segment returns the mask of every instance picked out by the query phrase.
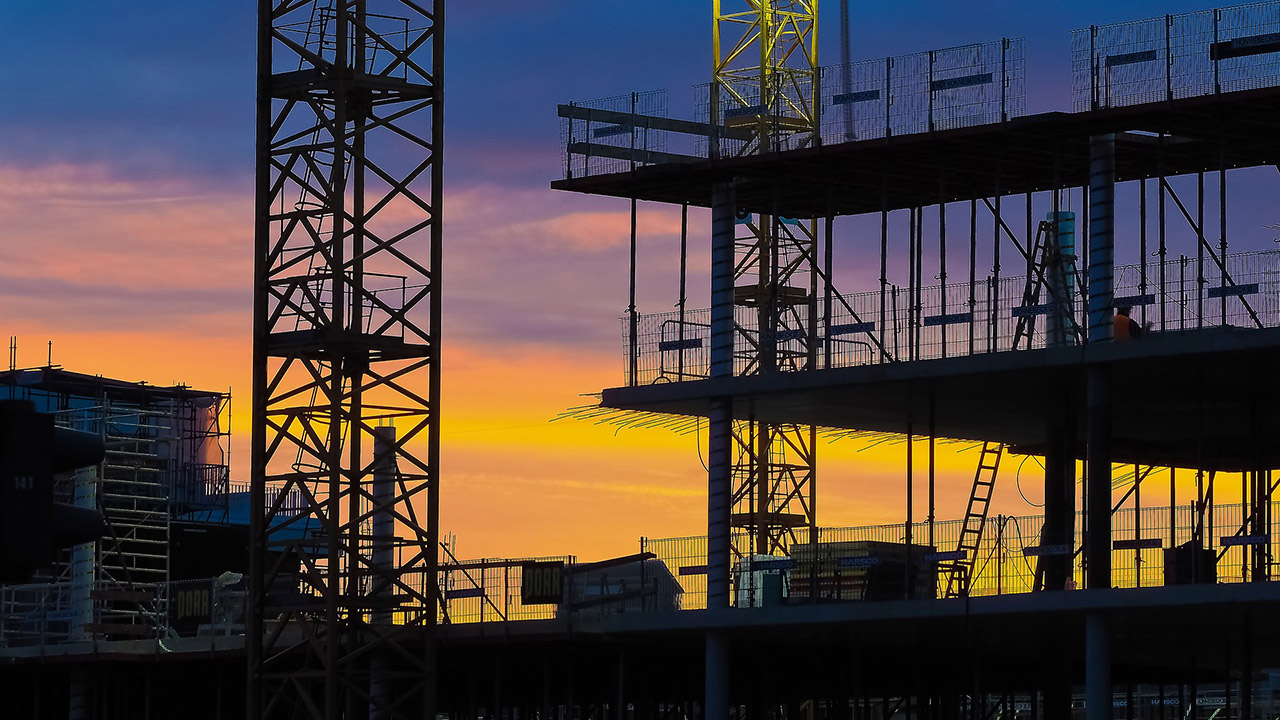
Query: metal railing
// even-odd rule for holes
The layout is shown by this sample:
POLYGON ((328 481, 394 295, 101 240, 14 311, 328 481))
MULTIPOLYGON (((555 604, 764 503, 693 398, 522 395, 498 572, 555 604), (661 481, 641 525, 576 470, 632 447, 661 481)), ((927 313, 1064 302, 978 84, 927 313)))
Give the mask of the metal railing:
MULTIPOLYGON (((818 529, 816 548, 802 528, 788 551, 775 557, 755 556, 737 559, 731 576, 735 606, 873 599, 900 599, 906 596, 904 580, 896 576, 892 587, 871 588, 872 596, 867 596, 867 569, 900 561, 905 549, 906 525, 896 524, 818 529), (778 574, 780 583, 773 598, 762 601, 758 594, 769 585, 760 582, 760 573, 778 574), (890 597, 874 595, 886 591, 890 597)), ((1146 541, 1143 548, 1112 550, 1112 585, 1117 588, 1153 587, 1166 585, 1166 550, 1190 542, 1197 515, 1193 505, 1172 507, 1122 508, 1113 514, 1113 541, 1125 545, 1138 538, 1146 541)), ((1032 592, 1043 516, 996 516, 989 518, 970 575, 970 596, 987 596, 1032 592)), ((1264 546, 1273 559, 1280 549, 1274 526, 1252 545, 1232 538, 1248 516, 1248 505, 1220 503, 1205 515, 1203 548, 1216 554, 1215 575, 1219 584, 1253 580, 1245 548, 1264 546)), ((706 601, 706 536, 643 540, 642 545, 666 565, 683 586, 682 609, 704 609, 706 601)), ((951 520, 932 524, 925 522, 912 524, 914 564, 927 580, 916 579, 915 597, 940 597, 946 593, 946 575, 936 572, 932 555, 956 550, 963 521, 951 520)), ((1078 512, 1072 549, 1072 587, 1082 587, 1084 579, 1081 553, 1083 514, 1078 512)))
POLYGON ((755 152, 766 146, 769 150, 790 149, 1003 122, 1025 114, 1025 56, 1022 39, 1004 39, 894 57, 817 68, 803 86, 812 97, 796 97, 797 87, 779 95, 775 107, 762 107, 759 88, 737 87, 718 94, 715 128, 712 124, 712 85, 707 83, 694 86, 694 121, 668 121, 667 91, 653 90, 570 104, 561 108, 561 136, 565 178, 625 172, 646 165, 686 162, 710 157, 713 142, 720 157, 755 152), (768 142, 761 143, 754 135, 761 126, 770 128, 768 142), (755 119, 749 131, 736 123, 746 114, 755 119), (812 118, 796 110, 804 107, 812 118))
MULTIPOLYGON (((706 536, 655 539, 641 538, 639 555, 586 564, 571 556, 453 561, 441 564, 439 622, 458 624, 701 610, 706 607, 706 536), (526 574, 541 573, 541 581, 526 574)), ((802 527, 777 553, 736 558, 731 566, 732 604, 739 607, 943 597, 948 579, 938 566, 958 546, 962 521, 913 522, 909 547, 905 523, 818 529, 813 537, 802 527)), ((80 587, 67 582, 0 586, 0 642, 9 647, 58 644, 98 638, 121 639, 192 637, 243 634, 244 578, 228 573, 220 578, 141 585, 122 591, 106 583, 80 587), (104 617, 119 621, 122 605, 137 605, 135 625, 99 624, 104 617)), ((1250 506, 1242 503, 1217 503, 1200 516, 1195 505, 1120 508, 1112 514, 1112 586, 1121 589, 1187 583, 1178 553, 1189 548, 1207 557, 1195 582, 1230 583, 1271 580, 1279 545, 1276 530, 1280 515, 1274 502, 1264 525, 1246 524, 1250 506)), ((1037 555, 1054 554, 1070 556, 1069 590, 1083 585, 1083 514, 1077 512, 1073 544, 1056 549, 1040 544, 1043 515, 989 517, 968 574, 970 597, 1028 593, 1035 586, 1037 555)), ((392 622, 421 621, 421 606, 397 608, 392 622)), ((423 577, 401 579, 420 591, 423 577)))
MULTIPOLYGON (((780 355, 804 355, 809 343, 817 343, 814 354, 817 368, 859 366, 896 360, 931 359, 1046 347, 1049 337, 1049 298, 1042 297, 1036 306, 1023 306, 1026 277, 1004 277, 997 283, 989 278, 971 287, 966 283, 921 288, 919 304, 913 307, 906 289, 890 284, 883 295, 878 291, 846 295, 832 303, 833 311, 828 323, 819 317, 812 338, 803 333, 782 333, 776 338, 780 355), (1020 319, 1031 315, 1030 335, 1014 347, 1020 319), (876 349, 882 342, 886 352, 876 349)), ((1116 267, 1113 298, 1132 306, 1134 320, 1150 324, 1153 333, 1182 331, 1206 327, 1280 327, 1280 251, 1260 251, 1226 256, 1227 281, 1214 263, 1204 263, 1202 283, 1195 259, 1184 257, 1160 262, 1116 267), (1155 280, 1166 277, 1163 290, 1155 280)), ((649 384, 706 378, 710 359, 709 309, 639 315, 634 378, 630 376, 630 341, 626 316, 622 319, 624 375, 627 384, 649 384)), ((736 307, 735 375, 749 369, 758 337, 755 309, 736 307)), ((1084 298, 1077 296, 1062 304, 1065 311, 1081 328, 1086 326, 1084 298)), ((808 309, 803 303, 794 309, 801 327, 809 327, 808 309)))
POLYGON ((1073 103, 1076 111, 1150 103, 1264 87, 1280 85, 1280 1, 1269 1, 1079 29, 1072 31, 1073 103))
POLYGON ((0 645, 11 647, 50 645, 102 639, 135 640, 206 636, 211 634, 240 635, 244 634, 245 580, 242 576, 227 574, 220 578, 133 585, 125 590, 108 581, 82 585, 69 581, 0 586, 0 645))
MULTIPOLYGON (((441 586, 448 623, 501 622, 625 613, 647 613, 706 608, 706 536, 640 539, 641 554, 603 569, 577 562, 573 557, 471 560, 441 566, 441 586), (551 563, 564 582, 551 602, 522 604, 523 572, 532 563, 551 563)), ((732 604, 737 607, 904 599, 909 577, 914 598, 943 598, 948 578, 937 565, 958 547, 962 520, 913 523, 909 556, 904 523, 818 529, 813 539, 803 527, 778 554, 737 557, 731 566, 732 604)), ((1196 526, 1203 528, 1198 551, 1211 555, 1196 582, 1233 583, 1271 579, 1274 558, 1280 550, 1274 524, 1280 516, 1273 508, 1270 523, 1259 536, 1241 535, 1250 508, 1242 503, 1218 503, 1199 516, 1194 505, 1121 508, 1112 514, 1112 586, 1121 589, 1187 583, 1173 556, 1192 542, 1196 526), (1266 553, 1266 575, 1255 578, 1251 550, 1266 553)), ((971 562, 968 594, 972 597, 1030 593, 1035 585, 1038 555, 1070 555, 1071 578, 1065 590, 1083 586, 1083 513, 1076 514, 1074 543, 1066 548, 1042 547, 1040 540, 1043 515, 997 515, 988 519, 979 547, 971 562)), ((747 544, 744 535, 735 546, 747 544)))

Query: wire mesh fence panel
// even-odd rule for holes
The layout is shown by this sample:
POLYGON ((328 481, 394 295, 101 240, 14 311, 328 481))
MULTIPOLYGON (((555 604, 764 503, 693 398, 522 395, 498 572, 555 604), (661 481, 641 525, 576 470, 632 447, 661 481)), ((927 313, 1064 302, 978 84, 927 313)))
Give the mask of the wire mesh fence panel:
POLYGON ((679 133, 654 120, 669 117, 665 89, 572 103, 561 111, 561 139, 566 179, 627 171, 635 167, 712 157, 730 157, 811 147, 820 143, 839 143, 1002 122, 1026 114, 1025 52, 1021 38, 1006 39, 787 73, 788 81, 763 93, 759 82, 737 77, 693 86, 694 119, 701 129, 685 125, 679 133))
POLYGON ((1280 2, 1263 2, 1224 8, 1217 11, 1216 20, 1217 29, 1208 59, 1213 63, 1216 73, 1214 81, 1216 91, 1225 92, 1275 86, 1280 82, 1280 2))
MULTIPOLYGON (((850 367, 895 360, 919 360, 1077 344, 1085 326, 1085 299, 1078 294, 1084 285, 1072 282, 1073 296, 1059 297, 1042 288, 1038 298, 1027 299, 1030 286, 1025 275, 966 282, 920 288, 914 298, 910 289, 890 284, 883 294, 874 291, 832 297, 831 319, 817 318, 813 339, 804 331, 782 328, 774 334, 781 371, 803 369, 812 342, 814 367, 850 367)), ((1115 267, 1114 293, 1115 305, 1130 305, 1134 319, 1149 322, 1154 333, 1224 326, 1251 328, 1280 326, 1280 251, 1260 251, 1227 255, 1222 269, 1207 255, 1201 272, 1194 257, 1165 260, 1163 266, 1164 287, 1159 286, 1160 262, 1115 267)), ((635 383, 642 384, 706 378, 710 350, 709 309, 687 310, 681 323, 678 312, 638 316, 635 383)), ((735 307, 735 375, 759 372, 760 337, 757 311, 753 308, 735 307)), ((798 305, 787 322, 791 328, 809 328, 808 308, 798 305)), ((626 382, 632 382, 627 318, 622 318, 626 382)))
POLYGON ((1280 2, 1271 1, 1078 29, 1072 32, 1073 104, 1077 111, 1150 103, 1225 92, 1275 86, 1280 82, 1280 2))
POLYGON ((668 131, 647 122, 646 118, 664 119, 668 116, 667 90, 653 90, 570 104, 567 117, 561 117, 561 137, 566 178, 625 172, 639 166, 667 162, 668 131))
POLYGON ((642 550, 653 554, 670 572, 682 588, 681 608, 687 610, 705 609, 707 598, 706 574, 707 550, 705 535, 684 537, 653 539, 648 538, 642 541, 642 550))
POLYGON ((821 121, 821 132, 824 143, 836 143, 881 138, 887 136, 892 114, 890 79, 893 71, 893 57, 826 67, 822 71, 823 103, 821 121))
POLYGON ((556 576, 562 576, 564 568, 573 566, 575 559, 572 555, 519 558, 494 558, 453 562, 441 565, 439 581, 447 621, 455 624, 481 622, 547 619, 559 616, 564 592, 552 592, 553 599, 542 593, 532 593, 525 583, 525 570, 534 566, 549 568, 556 576))
POLYGON ((837 143, 1003 122, 1025 114, 1025 65, 1022 39, 1005 39, 822 68, 822 135, 824 143, 837 143))

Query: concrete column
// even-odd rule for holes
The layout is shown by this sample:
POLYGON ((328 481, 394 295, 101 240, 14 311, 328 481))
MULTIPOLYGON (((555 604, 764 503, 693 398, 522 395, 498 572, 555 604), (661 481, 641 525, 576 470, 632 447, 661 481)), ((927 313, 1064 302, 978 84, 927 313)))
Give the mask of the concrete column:
MULTIPOLYGON (((1044 495, 1045 522, 1041 545, 1074 545, 1074 530, 1076 475, 1075 469, 1076 431, 1076 419, 1071 399, 1060 392, 1046 399, 1050 408, 1049 421, 1046 428, 1045 484, 1044 495)), ((1063 590, 1070 576, 1072 553, 1064 555, 1041 555, 1040 561, 1044 570, 1044 590, 1063 590)))
MULTIPOLYGON (((708 480, 707 607, 711 610, 728 609, 730 604, 730 583, 729 579, 732 446, 732 397, 711 399, 708 418, 708 480)), ((720 183, 713 188, 712 219, 710 377, 725 378, 733 376, 735 199, 732 183, 720 183)), ((713 630, 706 637, 704 716, 707 720, 728 720, 728 657, 724 637, 713 630)))
MULTIPOLYGON (((1109 367, 1101 366, 1089 368, 1087 383, 1087 420, 1088 432, 1086 488, 1087 506, 1086 557, 1088 588, 1110 587, 1111 500, 1110 435, 1111 392, 1109 367)), ((1113 326, 1115 143, 1114 133, 1091 137, 1090 143, 1089 268, 1089 343, 1103 342, 1111 339, 1113 326)))
POLYGON ((710 372, 711 377, 727 377, 733 374, 735 228, 736 199, 733 184, 727 182, 714 185, 712 193, 711 284, 710 372))
MULTIPOLYGON (((732 398, 715 398, 710 402, 708 437, 708 542, 707 547, 708 609, 728 608, 729 604, 729 587, 731 484, 732 398)), ((734 191, 731 183, 720 183, 713 188, 712 235, 710 374, 712 378, 727 378, 733 375, 734 307, 734 258, 735 206, 734 191)))
POLYGON ((1097 611, 1086 615, 1086 685, 1085 689, 1086 711, 1086 720, 1113 720, 1110 635, 1106 617, 1097 611))
POLYGON ((1111 423, 1111 386, 1110 367, 1106 365, 1094 365, 1087 370, 1087 406, 1086 511, 1085 554, 1086 564, 1086 586, 1090 589, 1111 588, 1111 488, 1112 484, 1110 443, 1111 423))
POLYGON ((1089 317, 1088 342, 1099 342, 1111 339, 1113 318, 1114 258, 1115 141, 1115 134, 1105 134, 1090 138, 1089 235, 1089 317))

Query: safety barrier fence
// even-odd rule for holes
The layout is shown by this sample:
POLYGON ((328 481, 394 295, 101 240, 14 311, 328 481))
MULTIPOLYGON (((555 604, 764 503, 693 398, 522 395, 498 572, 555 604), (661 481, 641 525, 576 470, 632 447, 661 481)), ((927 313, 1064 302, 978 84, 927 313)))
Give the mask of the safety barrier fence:
MULTIPOLYGON (((578 563, 571 557, 512 560, 492 559, 460 563, 471 568, 465 581, 461 569, 443 570, 442 579, 449 623, 525 620, 584 615, 691 610, 706 608, 706 536, 640 539, 640 555, 615 561, 611 568, 578 563), (559 573, 564 583, 541 603, 521 603, 523 572, 559 573), (480 563, 490 568, 482 579, 476 568, 480 563)), ((956 558, 962 521, 913 522, 908 546, 906 523, 818 529, 814 538, 802 527, 775 553, 736 556, 731 567, 731 604, 736 607, 900 599, 911 597, 944 599, 948 592, 947 564, 956 558)), ((1189 583, 1233 583, 1270 580, 1277 547, 1274 508, 1262 525, 1245 526, 1251 510, 1247 504, 1219 503, 1200 514, 1194 505, 1119 508, 1113 515, 1112 586, 1120 589, 1189 583)), ((1067 557, 1071 578, 1062 590, 1084 587, 1083 514, 1076 514, 1075 541, 1069 546, 1044 545, 1040 540, 1043 516, 995 515, 987 521, 977 553, 968 559, 967 592, 972 597, 1029 593, 1035 588, 1039 558, 1067 557)), ((737 536, 733 547, 750 547, 747 536, 737 536)))
POLYGON ((107 582, 81 584, 69 581, 0 586, 0 642, 5 647, 48 645, 104 639, 113 640, 168 639, 214 635, 243 635, 247 580, 240 574, 227 573, 218 578, 160 583, 123 585, 107 582))
POLYGON ((1072 31, 1073 103, 1076 111, 1142 104, 1280 85, 1280 1, 1269 1, 1079 29, 1072 31))
POLYGON ((694 87, 694 121, 670 120, 666 90, 650 90, 571 104, 561 108, 561 137, 566 178, 623 172, 647 165, 687 162, 712 157, 727 157, 1003 122, 1025 114, 1025 63, 1022 39, 1004 39, 880 59, 816 68, 811 72, 788 71, 792 82, 763 98, 760 86, 738 80, 733 86, 704 83, 694 87))
MULTIPOLYGON (((639 554, 586 564, 573 556, 448 561, 440 566, 439 622, 458 624, 669 612, 706 608, 706 537, 641 538, 639 554)), ((743 607, 946 597, 951 582, 947 564, 956 561, 961 521, 934 522, 922 522, 906 523, 817 529, 815 536, 801 527, 772 553, 737 555, 731 565, 731 605, 743 607)), ((79 585, 66 581, 0 587, 0 639, 7 648, 104 639, 165 639, 244 634, 245 577, 229 572, 218 578, 124 587, 107 583, 79 585)), ((1247 523, 1251 507, 1238 503, 1218 503, 1200 514, 1195 505, 1122 508, 1113 513, 1112 585, 1118 589, 1188 583, 1232 583, 1270 580, 1277 546, 1274 508, 1262 522, 1247 523)), ((1027 593, 1036 588, 1039 558, 1065 556, 1072 571, 1065 590, 1083 586, 1082 515, 1078 514, 1072 545, 1044 545, 1040 540, 1043 516, 996 515, 987 520, 976 554, 964 558, 967 591, 970 597, 1027 593)), ((388 623, 423 622, 421 607, 400 605, 388 617, 388 623)), ((422 598, 425 575, 401 578, 422 598)), ((734 537, 734 548, 750 547, 748 536, 734 537)))
MULTIPOLYGON (((915 301, 908 289, 891 284, 884 290, 833 297, 830 320, 821 317, 826 298, 817 298, 818 322, 810 323, 808 302, 787 308, 773 336, 779 356, 791 360, 780 364, 779 370, 858 366, 898 360, 920 360, 1078 344, 1087 324, 1085 300, 1078 293, 1064 294, 1060 304, 1043 288, 1035 304, 1024 303, 1026 276, 921 288, 915 301)), ((1280 250, 1226 255, 1224 275, 1215 263, 1183 257, 1140 265, 1117 266, 1115 273, 1114 302, 1131 306, 1134 320, 1151 324, 1151 332, 1179 332, 1208 327, 1280 327, 1280 250)), ((627 385, 693 380, 707 377, 710 357, 710 309, 638 315, 635 373, 631 378, 629 318, 622 317, 624 375, 627 385)), ((753 371, 759 343, 758 316, 754 308, 736 307, 735 374, 753 371)))

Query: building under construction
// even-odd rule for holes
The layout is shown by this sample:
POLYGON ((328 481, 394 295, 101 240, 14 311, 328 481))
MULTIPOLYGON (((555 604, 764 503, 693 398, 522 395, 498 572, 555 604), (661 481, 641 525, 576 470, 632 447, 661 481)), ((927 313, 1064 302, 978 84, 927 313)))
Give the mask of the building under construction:
MULTIPOLYGON (((121 614, 89 619, 74 555, 42 591, 53 612, 28 625, 17 589, 5 589, 5 682, 16 711, 34 717, 164 716, 165 702, 182 702, 185 717, 239 717, 246 689, 251 717, 652 718, 847 718, 855 720, 1126 718, 1217 720, 1275 717, 1280 653, 1273 502, 1280 350, 1280 253, 1260 246, 1258 228, 1272 209, 1280 118, 1280 1, 1077 30, 1072 35, 1072 112, 1027 114, 1024 45, 1014 38, 822 68, 817 60, 817 0, 712 2, 715 62, 689 118, 671 118, 662 91, 559 106, 566 163, 553 188, 629 201, 711 210, 709 234, 683 225, 677 310, 646 316, 637 309, 635 226, 622 378, 583 417, 698 432, 707 469, 708 510, 705 536, 641 540, 635 555, 586 564, 572 557, 458 560, 437 529, 440 124, 441 3, 377 14, 366 3, 262 3, 253 483, 248 596, 226 576, 186 623, 154 623, 159 593, 134 584, 89 596, 121 614), (819 513, 819 446, 830 436, 899 440, 905 513, 870 528, 823 527, 819 513), (1042 459, 1044 513, 1014 518, 989 512, 1009 454, 1042 459), (973 482, 964 508, 937 508, 935 454, 938 442, 972 445, 973 482), (688 306, 687 259, 700 242, 711 252, 709 307, 688 306), (409 198, 422 217, 373 220, 395 198, 409 198), (415 153, 375 156, 384 130, 408 141, 415 153), (424 257, 404 251, 419 230, 431 240, 424 257), (406 385, 411 371, 429 375, 427 397, 406 385), (226 613, 237 598, 248 603, 242 624, 226 613), (429 442, 421 458, 409 450, 412 436, 429 442), (192 708, 192 691, 219 699, 192 708), (373 176, 384 196, 366 201, 373 176), (926 446, 929 471, 911 454, 926 446)), ((190 448, 222 436, 182 413, 224 402, 220 395, 128 385, 46 369, 8 374, 11 397, 42 397, 74 427, 80 410, 128 403, 131 420, 100 420, 111 446, 96 502, 106 503, 107 474, 135 489, 166 486, 166 518, 219 512, 214 484, 151 480, 161 458, 175 480, 210 465, 206 456, 128 437, 163 423, 190 448)), ((96 578, 145 573, 150 552, 107 553, 98 545, 96 578)))
POLYGON ((1078 30, 1072 34, 1073 112, 1026 114, 1023 43, 1010 38, 828 68, 817 64, 818 2, 714 2, 715 64, 692 117, 670 118, 662 91, 560 106, 566 166, 556 189, 630 200, 633 215, 631 295, 624 326, 625 378, 587 415, 607 422, 705 427, 708 509, 706 539, 649 542, 597 595, 551 621, 456 629, 468 642, 448 664, 459 715, 591 707, 617 717, 1069 717, 1260 717, 1273 714, 1277 588, 1271 585, 1277 383, 1271 369, 1280 351, 1280 255, 1259 248, 1257 226, 1273 202, 1276 120, 1280 102, 1280 4, 1269 2, 1078 30), (817 450, 821 436, 860 433, 904 438, 904 515, 874 530, 820 527, 817 450), (710 236, 683 231, 676 311, 644 316, 636 308, 636 203, 710 208, 710 236), (993 518, 987 513, 1003 455, 1043 457, 1045 508, 1041 517, 993 518), (933 446, 941 438, 979 446, 968 503, 946 523, 935 521, 933 446), (697 241, 710 243, 710 307, 687 307, 687 252, 697 241), (651 579, 677 579, 687 612, 671 612, 651 579), (1141 490, 1168 481, 1169 504, 1142 505, 1141 490), (916 471, 915 441, 928 442, 929 472, 916 471), (1177 498, 1177 475, 1195 479, 1195 496, 1177 498), (649 613, 625 605, 629 592, 649 613))

